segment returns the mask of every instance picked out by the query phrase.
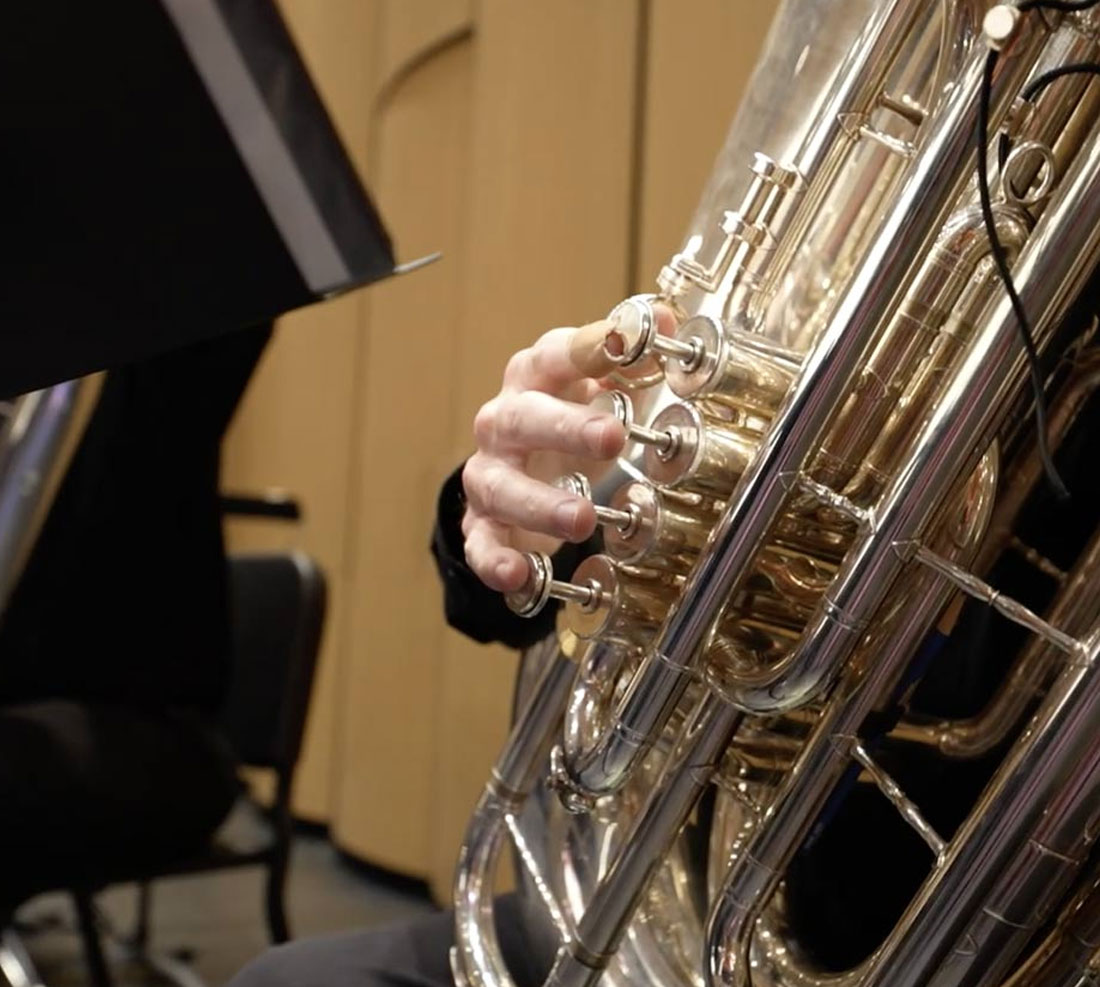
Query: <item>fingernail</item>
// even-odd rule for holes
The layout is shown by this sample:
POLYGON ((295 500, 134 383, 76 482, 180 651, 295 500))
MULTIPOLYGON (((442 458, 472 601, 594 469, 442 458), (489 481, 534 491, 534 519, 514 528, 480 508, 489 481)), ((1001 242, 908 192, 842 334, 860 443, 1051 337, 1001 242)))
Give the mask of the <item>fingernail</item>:
POLYGON ((508 559, 502 559, 497 562, 494 568, 494 574, 497 580, 502 582, 506 580, 510 572, 510 564, 508 559))
POLYGON ((572 535, 576 528, 580 506, 573 501, 567 501, 559 504, 555 511, 555 521, 561 533, 567 536, 572 535))

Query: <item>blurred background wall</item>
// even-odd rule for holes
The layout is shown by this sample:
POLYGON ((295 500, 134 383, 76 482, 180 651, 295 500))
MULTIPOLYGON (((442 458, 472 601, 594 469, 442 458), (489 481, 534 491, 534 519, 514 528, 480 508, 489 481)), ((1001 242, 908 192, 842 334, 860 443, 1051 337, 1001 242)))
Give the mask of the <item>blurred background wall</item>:
POLYGON ((331 605, 296 800, 299 816, 327 826, 337 846, 372 864, 428 881, 438 899, 446 900, 462 828, 507 728, 516 656, 501 648, 477 646, 445 628, 428 544, 439 484, 471 451, 470 424, 477 408, 497 390, 506 357, 551 327, 597 319, 625 295, 651 289, 656 271, 678 244, 738 100, 775 6, 775 0, 280 0, 284 14, 357 166, 385 217, 404 261, 439 249, 442 261, 408 276, 283 319, 235 424, 225 454, 226 487, 249 490, 281 486, 301 500, 306 517, 299 529, 253 521, 236 522, 228 533, 233 549, 302 546, 322 562, 331 580, 331 605))

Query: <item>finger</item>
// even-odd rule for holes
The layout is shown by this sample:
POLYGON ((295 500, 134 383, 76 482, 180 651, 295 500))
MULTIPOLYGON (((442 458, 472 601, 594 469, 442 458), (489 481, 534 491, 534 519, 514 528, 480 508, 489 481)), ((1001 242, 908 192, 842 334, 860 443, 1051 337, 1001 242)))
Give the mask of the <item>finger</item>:
POLYGON ((535 390, 556 394, 578 381, 588 378, 602 377, 614 369, 614 364, 603 351, 603 341, 612 324, 605 319, 576 329, 570 328, 556 329, 547 333, 532 346, 516 354, 508 363, 504 377, 504 387, 516 390, 535 390))
POLYGON ((475 437, 479 449, 519 456, 535 451, 550 451, 573 456, 600 459, 612 459, 622 450, 626 436, 622 425, 611 415, 577 404, 561 400, 539 391, 502 394, 485 406, 475 418, 475 437))
POLYGON ((532 478, 511 464, 499 459, 490 461, 483 466, 477 465, 472 458, 465 473, 468 502, 475 513, 493 521, 532 532, 576 542, 582 541, 594 532, 596 521, 594 509, 589 501, 532 478))
POLYGON ((605 347, 608 334, 613 329, 613 324, 610 320, 605 319, 577 328, 569 341, 569 357, 575 368, 584 376, 590 378, 602 378, 616 370, 616 364, 605 347))
POLYGON ((680 321, 674 311, 666 302, 654 302, 653 309, 659 334, 666 336, 673 336, 679 326, 680 321))
POLYGON ((526 582, 528 575, 528 565, 521 553, 506 544, 507 528, 487 518, 475 516, 465 540, 465 555, 468 566, 483 583, 492 589, 504 592, 510 592, 520 589, 526 582))

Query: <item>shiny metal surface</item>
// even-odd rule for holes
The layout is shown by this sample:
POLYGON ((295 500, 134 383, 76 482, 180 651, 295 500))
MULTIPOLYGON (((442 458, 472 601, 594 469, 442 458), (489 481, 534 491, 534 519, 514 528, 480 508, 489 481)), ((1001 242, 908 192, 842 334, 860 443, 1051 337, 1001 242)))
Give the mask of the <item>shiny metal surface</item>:
POLYGON ((97 398, 101 381, 98 376, 63 383, 17 398, 10 404, 0 430, 0 610, 4 607, 18 579, 73 452, 97 398))
POLYGON ((1012 142, 1003 173, 994 173, 993 224, 1052 375, 1051 445, 1059 446, 1100 377, 1084 339, 1096 330, 1065 321, 1100 259, 1100 89, 1089 77, 1067 75, 1023 107, 1018 95, 1029 78, 1071 62, 1096 59, 1100 12, 1067 15, 967 0, 787 0, 777 17, 768 54, 682 248, 659 275, 660 295, 630 298, 615 309, 603 347, 624 369, 658 367, 662 386, 603 396, 632 439, 615 487, 596 492, 608 555, 589 558, 567 582, 554 579, 547 560, 535 557, 520 609, 558 598, 561 645, 577 649, 575 670, 558 658, 530 699, 471 824, 458 875, 458 982, 511 987, 491 933, 490 871, 506 840, 514 843, 528 897, 559 944, 552 985, 830 987, 1083 983, 1100 969, 1100 912, 1086 858, 1100 827, 1100 756, 1093 737, 1100 715, 1100 528, 1067 572, 1016 533, 1024 502, 1040 483, 1024 357, 976 198, 973 145, 981 78, 991 46, 1001 51, 992 80, 990 130, 995 152, 1002 123, 1012 142), (785 908, 785 871, 854 767, 931 849, 933 871, 897 926, 864 962, 841 972, 816 968, 785 908), (988 708, 974 718, 933 723, 889 716, 906 698, 930 635, 951 635, 964 593, 1034 633, 988 708), (940 831, 879 755, 878 743, 916 742, 955 758, 1009 750, 959 832, 940 831), (1057 581, 1055 603, 1043 614, 997 593, 986 572, 1008 550, 1057 581), (658 336, 653 305, 669 305, 681 323, 673 337, 658 336), (703 819, 710 828, 705 874, 688 830, 703 819), (705 792, 714 795, 713 817, 694 809, 705 792))

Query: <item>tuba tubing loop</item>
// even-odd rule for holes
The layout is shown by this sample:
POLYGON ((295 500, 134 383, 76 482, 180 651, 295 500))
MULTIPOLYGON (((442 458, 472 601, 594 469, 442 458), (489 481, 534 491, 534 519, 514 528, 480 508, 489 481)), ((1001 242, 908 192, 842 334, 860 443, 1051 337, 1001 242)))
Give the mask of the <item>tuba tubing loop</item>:
MULTIPOLYGON (((888 545, 918 533, 943 495, 990 439, 1024 380, 1024 359, 1015 339, 1015 316, 1007 299, 998 299, 987 312, 981 332, 923 431, 917 454, 887 489, 878 521, 888 545)), ((1022 253, 1015 277, 1018 291, 1040 331, 1049 336, 1100 256, 1100 198, 1094 194, 1100 179, 1100 129, 1095 127, 1078 159, 1022 253)), ((710 921, 708 983, 740 987, 747 984, 746 959, 752 924, 775 885, 759 886, 755 861, 762 861, 778 879, 816 802, 809 794, 827 783, 827 772, 795 769, 773 810, 772 826, 763 827, 755 842, 731 869, 710 921), (776 823, 786 810, 791 822, 784 828, 776 823)), ((879 956, 872 976, 861 984, 916 985, 951 943, 951 933, 961 931, 943 919, 942 908, 961 916, 997 872, 990 862, 1006 857, 1019 833, 998 832, 995 852, 974 860, 976 844, 955 838, 947 851, 947 863, 929 883, 939 886, 939 912, 931 914, 929 884, 879 956), (964 873, 960 860, 973 867, 964 873), (957 848, 968 844, 968 854, 957 848)), ((876 552, 869 539, 848 558, 837 593, 845 605, 860 606, 890 583, 903 561, 891 552, 876 552)), ((835 716, 823 718, 799 763, 803 768, 829 741, 827 732, 852 731, 869 707, 844 704, 844 724, 833 724, 842 706, 834 703, 835 716)), ((1015 776, 1000 779, 1004 813, 985 813, 986 825, 997 830, 1006 814, 1022 827, 1024 820, 1008 811, 1020 788, 1004 789, 1015 776)), ((1043 726, 1061 713, 1061 703, 1047 701, 1043 726)), ((1092 642, 1090 656, 1092 662, 1097 645, 1092 642)))
MULTIPOLYGON (((850 385, 865 350, 916 266, 942 227, 969 176, 958 171, 957 162, 968 154, 974 131, 985 49, 976 45, 964 71, 944 105, 897 198, 787 398, 761 448, 738 485, 712 535, 710 553, 702 558, 690 575, 677 610, 664 625, 647 661, 635 676, 610 729, 586 756, 565 762, 575 784, 595 795, 620 789, 686 691, 697 654, 729 597, 735 592, 787 496, 785 477, 801 471, 827 428, 834 408, 850 385)), ((811 654, 801 651, 799 663, 783 662, 744 697, 744 708, 754 712, 779 711, 812 697, 838 668, 840 655, 852 643, 850 631, 834 642, 834 647, 811 654)), ((991 119, 999 120, 1008 107, 1044 36, 1033 31, 1010 56, 1001 59, 993 82, 991 119)))

